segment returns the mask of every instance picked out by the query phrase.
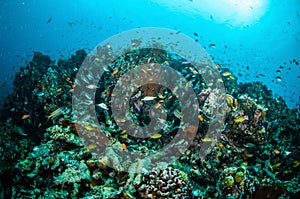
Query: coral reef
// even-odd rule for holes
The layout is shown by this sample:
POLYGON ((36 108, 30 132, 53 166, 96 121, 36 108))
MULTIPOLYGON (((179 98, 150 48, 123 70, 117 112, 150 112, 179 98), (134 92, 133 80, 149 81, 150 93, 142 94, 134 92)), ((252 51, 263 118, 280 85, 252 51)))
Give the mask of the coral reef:
MULTIPOLYGON (((94 142, 101 143, 105 148, 104 139, 98 136, 93 125, 72 118, 72 94, 76 86, 75 75, 86 55, 84 51, 78 51, 70 59, 60 60, 56 64, 47 56, 35 51, 33 60, 17 73, 14 82, 13 93, 7 97, 0 122, 0 151, 1 155, 0 168, 0 198, 124 198, 128 199, 139 198, 299 198, 300 160, 299 144, 300 140, 300 123, 299 110, 288 108, 281 97, 273 96, 272 92, 259 82, 245 83, 237 83, 237 79, 228 69, 219 67, 223 79, 218 81, 225 83, 227 109, 224 127, 219 138, 204 138, 210 124, 211 113, 206 99, 214 100, 218 98, 191 65, 183 59, 157 50, 146 49, 141 51, 133 52, 117 59, 113 69, 109 68, 99 84, 86 86, 97 88, 96 103, 96 110, 99 123, 105 134, 119 150, 149 154, 171 142, 180 127, 180 105, 171 90, 155 85, 149 85, 139 88, 130 102, 130 110, 133 120, 140 124, 145 124, 150 120, 147 116, 152 106, 163 106, 167 111, 167 128, 146 139, 135 138, 119 128, 110 111, 109 103, 114 83, 126 72, 135 65, 156 61, 164 64, 168 64, 183 74, 187 80, 191 82, 199 99, 200 108, 198 118, 200 122, 199 127, 192 126, 185 131, 187 139, 194 139, 190 146, 178 160, 169 164, 165 170, 145 170, 141 173, 127 173, 112 169, 111 165, 117 166, 124 162, 133 168, 146 165, 136 165, 113 152, 108 156, 93 156, 94 142), (212 142, 216 142, 204 158, 199 153, 199 146, 212 142), (79 136, 81 130, 87 132, 91 140, 85 140, 79 136), (154 93, 158 95, 157 99, 151 98, 154 93)), ((89 97, 83 90, 82 95, 89 97)), ((80 101, 79 106, 85 103, 80 101)), ((84 77, 79 81, 85 81, 84 77)))

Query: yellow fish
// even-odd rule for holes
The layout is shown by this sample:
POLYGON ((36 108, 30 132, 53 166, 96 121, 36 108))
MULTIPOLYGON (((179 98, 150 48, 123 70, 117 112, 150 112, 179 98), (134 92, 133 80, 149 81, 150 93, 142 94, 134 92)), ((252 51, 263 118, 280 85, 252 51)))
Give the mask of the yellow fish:
POLYGON ((86 147, 88 148, 86 149, 91 150, 96 148, 96 145, 95 144, 91 144, 86 147))
POLYGON ((232 75, 231 74, 231 73, 227 71, 228 72, 225 72, 222 74, 224 77, 232 75))
POLYGON ((216 140, 214 138, 205 137, 205 138, 201 140, 204 142, 214 142, 216 140))
POLYGON ((228 76, 230 77, 229 78, 233 80, 235 80, 235 78, 232 74, 228 76))
POLYGON ((93 127, 90 125, 86 125, 88 126, 84 126, 85 129, 89 131, 93 130, 93 127))
POLYGON ((275 167, 275 168, 280 166, 281 164, 282 163, 277 163, 272 166, 275 167))
POLYGON ((283 173, 286 174, 288 173, 292 173, 292 170, 284 170, 283 173))
POLYGON ((63 108, 59 108, 57 109, 51 113, 48 117, 48 121, 50 118, 56 117, 61 114, 62 114, 63 110, 63 108))
POLYGON ((150 136, 150 138, 155 139, 161 138, 163 136, 161 134, 157 133, 158 134, 154 134, 150 136))
POLYGON ((198 115, 198 117, 199 121, 203 122, 204 120, 203 116, 202 115, 198 115))
POLYGON ((248 153, 244 155, 247 157, 249 157, 249 158, 254 156, 254 154, 253 154, 248 153))
POLYGON ((245 121, 246 119, 243 117, 238 118, 234 119, 235 124, 236 123, 240 123, 245 121))
POLYGON ((293 167, 298 167, 300 165, 300 161, 297 160, 292 163, 294 163, 293 167))

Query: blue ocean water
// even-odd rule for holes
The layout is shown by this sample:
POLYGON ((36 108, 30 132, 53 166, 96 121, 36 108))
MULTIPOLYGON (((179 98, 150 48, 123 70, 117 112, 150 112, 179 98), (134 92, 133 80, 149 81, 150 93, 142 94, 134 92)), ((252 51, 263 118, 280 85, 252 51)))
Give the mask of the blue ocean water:
POLYGON ((162 27, 177 30, 189 36, 198 40, 199 44, 206 48, 215 61, 229 68, 242 82, 260 81, 264 83, 277 94, 283 96, 290 107, 295 107, 299 100, 299 90, 300 66, 295 64, 292 60, 300 62, 300 23, 300 4, 298 0, 278 1, 280 0, 216 1, 184 0, 179 1, 157 0, 140 1, 136 0, 93 0, 89 1, 79 0, 75 1, 67 0, 61 1, 55 0, 51 1, 41 0, 13 0, 2 2, 0 13, 0 41, 1 85, 4 84, 0 92, 6 95, 11 87, 12 78, 20 66, 31 60, 34 51, 39 51, 50 55, 52 59, 58 59, 83 48, 90 52, 97 44, 115 34, 129 29, 141 27, 162 27))
MULTIPOLYGON (((0 103, 8 96, 0 113, 0 198, 162 198, 166 196, 177 198, 261 198, 268 194, 270 198, 299 198, 300 136, 300 83, 300 0, 78 0, 11 0, 1 3, 0 16, 0 103), (96 46, 119 33, 145 27, 165 28, 174 30, 173 35, 186 35, 204 48, 214 61, 217 74, 212 72, 208 76, 198 74, 191 60, 157 49, 139 49, 119 57, 111 64, 101 68, 102 79, 97 77, 98 67, 114 56, 109 55, 111 45, 96 46), (147 65, 138 74, 147 78, 154 72, 159 79, 166 70, 152 70, 155 61, 165 66, 171 66, 186 78, 169 75, 176 87, 147 83, 137 89, 124 84, 129 77, 123 74, 139 65, 147 65), (153 118, 158 122, 153 127, 144 139, 127 122, 128 118, 139 126, 147 126, 153 118), (97 46, 100 53, 95 56, 87 56, 92 62, 81 65, 82 59, 97 46), (150 160, 158 161, 158 166, 150 174, 146 167, 153 164, 150 160), (122 155, 136 152, 145 155, 145 159, 122 155), (185 89, 193 85, 196 98, 185 89), (120 97, 115 93, 116 88, 127 93, 120 97), (261 82, 273 91, 273 99, 267 88, 256 82, 261 82), (214 83, 205 82, 206 78, 217 79, 214 83), (170 150, 160 153, 160 149, 166 146, 170 150), (181 132, 185 140, 176 139, 181 132), (200 106, 193 104, 191 99, 196 99, 200 106), (237 85, 236 80, 249 83, 237 85), (298 109, 287 109, 281 96, 289 107, 298 109), (52 64, 47 55, 57 63, 52 64), (170 164, 160 172, 159 166, 164 167, 170 164), (226 96, 222 87, 226 85, 226 96), (176 160, 172 164, 168 157, 176 160), (134 172, 126 173, 124 168, 134 172), (181 147, 187 143, 189 148, 181 147), (214 84, 220 86, 213 89, 214 84)), ((143 41, 143 37, 130 43, 143 41)))

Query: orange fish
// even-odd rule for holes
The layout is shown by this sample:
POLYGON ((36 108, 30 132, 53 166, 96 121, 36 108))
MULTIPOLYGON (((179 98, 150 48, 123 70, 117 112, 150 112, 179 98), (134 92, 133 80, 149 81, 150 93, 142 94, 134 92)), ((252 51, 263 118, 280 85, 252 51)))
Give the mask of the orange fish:
POLYGON ((115 75, 118 71, 119 70, 114 70, 112 73, 112 75, 115 75))
POLYGON ((161 106, 160 103, 156 103, 154 106, 155 109, 157 109, 161 106))
POLYGON ((280 154, 280 150, 276 149, 275 148, 274 152, 276 155, 280 154))
POLYGON ((61 88, 59 88, 55 91, 58 92, 59 92, 63 89, 61 88))
POLYGON ((122 143, 122 146, 123 150, 127 150, 127 148, 126 144, 122 143))
POLYGON ((21 119, 23 120, 29 118, 31 116, 28 114, 24 114, 21 119))

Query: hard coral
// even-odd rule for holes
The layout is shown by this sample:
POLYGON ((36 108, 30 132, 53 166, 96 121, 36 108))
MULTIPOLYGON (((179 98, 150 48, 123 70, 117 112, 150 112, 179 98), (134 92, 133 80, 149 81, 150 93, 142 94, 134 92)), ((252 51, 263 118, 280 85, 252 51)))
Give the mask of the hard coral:
POLYGON ((140 182, 136 182, 135 187, 141 197, 146 198, 191 198, 191 187, 184 177, 181 171, 177 169, 173 169, 172 167, 168 167, 164 170, 155 169, 147 173, 144 173, 140 182))

